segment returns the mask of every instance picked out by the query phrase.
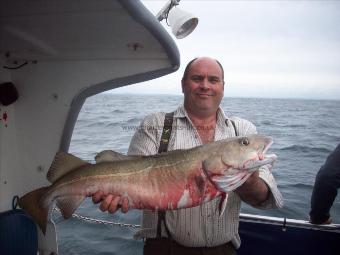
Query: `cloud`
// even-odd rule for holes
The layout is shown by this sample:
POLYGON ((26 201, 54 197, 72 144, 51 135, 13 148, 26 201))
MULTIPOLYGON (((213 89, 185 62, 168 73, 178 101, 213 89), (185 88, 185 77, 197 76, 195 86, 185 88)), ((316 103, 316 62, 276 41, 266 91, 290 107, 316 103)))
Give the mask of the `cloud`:
MULTIPOLYGON (((191 59, 198 56, 211 56, 219 59, 227 73, 226 77, 231 85, 228 95, 252 97, 265 94, 266 97, 277 97, 281 95, 285 97, 303 97, 340 99, 340 1, 202 1, 194 1, 182 0, 179 7, 196 14, 199 18, 199 24, 196 30, 186 38, 180 40, 174 39, 180 51, 182 67, 175 74, 171 74, 156 80, 123 88, 120 91, 128 91, 148 93, 181 93, 179 81, 185 65, 191 59)), ((154 13, 156 13, 167 1, 153 1, 147 0, 142 2, 154 13)), ((166 29, 171 33, 170 29, 162 22, 166 29)))

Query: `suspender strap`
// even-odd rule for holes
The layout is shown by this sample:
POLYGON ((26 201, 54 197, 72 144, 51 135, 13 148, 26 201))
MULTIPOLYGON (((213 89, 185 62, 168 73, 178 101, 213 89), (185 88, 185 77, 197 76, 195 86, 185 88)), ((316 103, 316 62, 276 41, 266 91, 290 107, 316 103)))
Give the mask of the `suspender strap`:
POLYGON ((165 222, 165 211, 158 211, 158 215, 157 228, 157 238, 161 238, 162 237, 161 234, 161 228, 162 222, 163 222, 169 238, 171 237, 168 229, 165 222))
POLYGON ((235 136, 239 136, 236 126, 235 122, 234 121, 230 119, 226 119, 225 122, 228 127, 229 125, 228 124, 228 120, 230 120, 233 126, 235 134, 235 136))
POLYGON ((170 136, 172 131, 172 127, 174 112, 170 112, 172 113, 166 113, 164 121, 163 131, 162 132, 159 149, 158 152, 159 154, 165 152, 167 152, 168 148, 168 142, 169 144, 170 136))
MULTIPOLYGON (((158 154, 162 153, 167 152, 168 148, 168 146, 172 130, 172 128, 174 112, 170 112, 172 113, 166 113, 165 117, 164 124, 159 147, 158 154)), ((170 235, 165 223, 165 212, 163 211, 158 211, 157 233, 157 238, 161 238, 161 225, 164 221, 164 225, 168 233, 169 238, 170 236, 170 235)))

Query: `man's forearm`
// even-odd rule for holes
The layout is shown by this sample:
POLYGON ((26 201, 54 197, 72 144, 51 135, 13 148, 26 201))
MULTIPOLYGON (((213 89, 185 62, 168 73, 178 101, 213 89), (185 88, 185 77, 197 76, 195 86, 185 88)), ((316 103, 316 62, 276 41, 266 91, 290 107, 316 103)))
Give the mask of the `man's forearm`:
POLYGON ((243 201, 253 206, 255 206, 259 205, 267 200, 269 196, 270 191, 267 185, 259 176, 259 174, 257 170, 255 173, 250 176, 244 184, 235 190, 236 192, 240 197, 243 201))

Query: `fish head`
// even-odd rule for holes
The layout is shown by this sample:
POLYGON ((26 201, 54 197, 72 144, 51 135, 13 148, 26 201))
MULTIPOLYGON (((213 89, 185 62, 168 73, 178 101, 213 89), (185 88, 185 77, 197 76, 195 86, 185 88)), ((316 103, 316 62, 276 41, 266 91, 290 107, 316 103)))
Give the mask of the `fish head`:
POLYGON ((203 167, 206 173, 217 189, 223 192, 228 192, 235 189, 243 184, 251 174, 262 166, 267 165, 271 167, 273 163, 278 157, 274 154, 266 154, 267 151, 273 142, 272 138, 267 136, 254 134, 252 135, 241 137, 236 137, 231 139, 221 140, 219 145, 217 154, 213 157, 208 159, 203 163, 203 167))
POLYGON ((263 165, 272 164, 277 158, 275 154, 266 154, 269 148, 273 142, 272 138, 267 136, 254 134, 256 135, 251 135, 242 137, 238 137, 223 145, 222 149, 221 158, 223 163, 231 168, 244 171, 250 171, 254 169, 257 169, 263 165))

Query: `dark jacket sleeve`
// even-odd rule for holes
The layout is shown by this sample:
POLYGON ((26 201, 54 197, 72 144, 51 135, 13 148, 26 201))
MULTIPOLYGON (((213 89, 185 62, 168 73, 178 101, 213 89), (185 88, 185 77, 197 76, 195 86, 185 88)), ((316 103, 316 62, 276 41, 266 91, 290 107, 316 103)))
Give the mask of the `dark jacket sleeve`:
POLYGON ((311 199, 311 204, 310 219, 312 223, 316 224, 320 224, 326 221, 330 216, 329 212, 337 194, 337 190, 340 186, 340 143, 335 150, 329 155, 324 165, 322 166, 317 174, 311 199))

